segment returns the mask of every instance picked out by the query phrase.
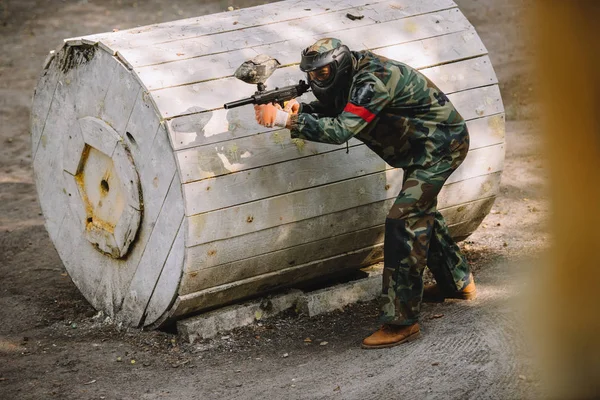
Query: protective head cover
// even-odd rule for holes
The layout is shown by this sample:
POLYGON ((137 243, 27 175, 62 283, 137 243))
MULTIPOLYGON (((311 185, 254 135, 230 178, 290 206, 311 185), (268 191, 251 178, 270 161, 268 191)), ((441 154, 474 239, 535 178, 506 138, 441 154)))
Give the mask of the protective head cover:
POLYGON ((347 102, 350 88, 354 71, 352 54, 347 46, 343 45, 339 39, 331 38, 325 38, 319 40, 315 43, 302 51, 302 56, 300 65, 300 69, 305 72, 309 73, 308 80, 315 97, 329 109, 338 114, 342 111, 347 102), (325 79, 311 79, 310 73, 326 66, 330 67, 325 79))

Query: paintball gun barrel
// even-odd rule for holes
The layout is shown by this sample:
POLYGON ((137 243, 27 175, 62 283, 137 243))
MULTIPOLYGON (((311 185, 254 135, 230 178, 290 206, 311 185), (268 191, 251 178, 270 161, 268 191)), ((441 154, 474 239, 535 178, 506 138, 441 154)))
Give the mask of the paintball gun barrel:
POLYGON ((250 97, 224 104, 224 109, 229 109, 249 104, 258 104, 279 103, 283 108, 283 103, 292 99, 300 96, 309 90, 310 86, 303 80, 300 80, 298 84, 287 86, 280 88, 276 88, 273 90, 260 90, 262 85, 259 85, 259 89, 255 94, 250 97))

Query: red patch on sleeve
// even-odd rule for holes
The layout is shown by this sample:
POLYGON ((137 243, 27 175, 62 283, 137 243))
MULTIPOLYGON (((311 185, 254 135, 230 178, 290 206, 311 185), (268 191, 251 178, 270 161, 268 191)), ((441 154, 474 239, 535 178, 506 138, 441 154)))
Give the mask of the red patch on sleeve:
POLYGON ((360 106, 355 105, 351 103, 348 103, 344 109, 345 110, 342 111, 351 113, 358 116, 367 122, 371 122, 375 117, 375 114, 374 114, 365 108, 360 106))

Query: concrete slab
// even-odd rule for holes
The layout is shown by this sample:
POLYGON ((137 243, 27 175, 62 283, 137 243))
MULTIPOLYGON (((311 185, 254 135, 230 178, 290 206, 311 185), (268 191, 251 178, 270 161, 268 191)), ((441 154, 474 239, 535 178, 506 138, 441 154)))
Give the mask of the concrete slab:
POLYGON ((285 293, 240 304, 233 305, 179 321, 177 326, 180 337, 185 341, 192 343, 198 339, 206 339, 215 337, 218 333, 224 333, 233 329, 249 325, 257 321, 272 317, 292 308, 311 317, 341 309, 350 304, 373 300, 378 296, 381 290, 381 283, 382 262, 361 270, 369 275, 366 278, 305 293, 300 290, 293 289, 285 293))
POLYGON ((293 307, 295 307, 303 292, 299 290, 292 290, 286 293, 241 304, 234 305, 215 310, 204 314, 182 320, 177 323, 177 326, 180 337, 185 341, 192 343, 198 339, 205 339, 214 337, 219 333, 226 332, 233 329, 251 324, 255 321, 260 320, 274 316, 293 307))
POLYGON ((370 301, 378 297, 381 292, 381 272, 372 274, 367 278, 330 287, 307 293, 299 299, 297 310, 311 317, 325 313, 343 309, 346 306, 358 302, 370 301))

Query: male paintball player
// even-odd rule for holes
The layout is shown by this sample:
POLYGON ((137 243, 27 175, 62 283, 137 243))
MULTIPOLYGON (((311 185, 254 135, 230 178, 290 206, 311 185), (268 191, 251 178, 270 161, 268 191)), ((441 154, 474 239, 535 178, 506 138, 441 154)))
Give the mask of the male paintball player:
POLYGON ((300 69, 307 73, 310 86, 317 100, 308 104, 290 101, 283 110, 277 105, 270 104, 255 106, 256 121, 265 126, 280 126, 290 129, 292 138, 335 144, 343 144, 353 137, 363 142, 390 165, 404 170, 403 186, 385 221, 384 264, 380 319, 383 324, 379 330, 363 340, 362 347, 371 349, 394 346, 420 337, 419 320, 421 301, 442 301, 446 298, 470 299, 475 297, 475 285, 467 261, 450 235, 443 216, 437 211, 437 196, 444 183, 465 158, 469 147, 469 136, 465 122, 442 91, 422 74, 405 64, 379 56, 369 51, 351 51, 337 39, 325 38, 302 51, 300 69), (422 275, 426 265, 430 268, 437 283, 424 289, 422 275))

